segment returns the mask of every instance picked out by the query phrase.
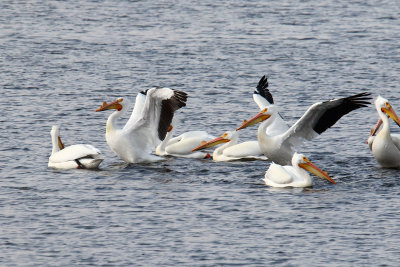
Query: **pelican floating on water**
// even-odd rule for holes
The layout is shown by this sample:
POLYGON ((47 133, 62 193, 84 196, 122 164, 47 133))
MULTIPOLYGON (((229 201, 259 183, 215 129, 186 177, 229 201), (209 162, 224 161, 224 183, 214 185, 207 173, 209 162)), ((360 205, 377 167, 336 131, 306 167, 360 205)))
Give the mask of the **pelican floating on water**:
POLYGON ((248 121, 244 121, 242 125, 236 129, 239 130, 248 127, 257 123, 262 122, 258 129, 258 140, 261 150, 268 159, 280 165, 290 165, 293 155, 300 144, 305 140, 311 140, 326 130, 337 122, 344 115, 356 109, 367 106, 370 93, 362 93, 351 96, 313 104, 294 125, 284 132, 276 134, 268 134, 267 129, 279 117, 276 105, 271 105, 267 108, 263 109, 260 113, 248 121))
POLYGON ((61 139, 59 131, 59 126, 54 125, 50 133, 52 140, 52 152, 49 158, 48 167, 59 169, 94 169, 98 168, 99 164, 104 160, 101 153, 98 149, 91 145, 85 144, 78 144, 65 147, 61 139))
MULTIPOLYGON (((212 147, 222 143, 227 143, 214 151, 213 158, 216 161, 230 161, 244 159, 253 159, 268 160, 261 151, 258 141, 246 141, 238 144, 239 134, 229 131, 221 136, 200 145, 194 151, 212 147)), ((253 93, 253 99, 260 109, 261 110, 273 104, 273 98, 268 89, 268 78, 264 75, 259 81, 253 93)), ((289 128, 281 117, 280 117, 266 130, 271 133, 281 132, 289 128)))
POLYGON ((229 131, 214 139, 204 143, 192 150, 195 151, 208 148, 224 143, 223 145, 215 149, 212 155, 213 161, 230 161, 246 159, 253 159, 268 160, 262 153, 259 146, 257 141, 249 141, 243 142, 238 144, 239 136, 238 131, 229 131))
POLYGON ((309 160, 302 154, 294 153, 292 159, 290 166, 283 166, 273 163, 272 163, 267 171, 266 171, 264 179, 265 184, 272 187, 308 187, 312 186, 312 179, 307 171, 311 172, 319 177, 327 180, 336 185, 336 182, 329 177, 328 174, 320 169, 309 160))
POLYGON ((192 150, 202 144, 202 142, 206 142, 216 138, 204 131, 192 131, 186 132, 176 137, 172 137, 173 126, 171 125, 169 128, 165 138, 156 148, 156 155, 161 156, 166 156, 168 155, 176 157, 193 158, 203 159, 212 157, 207 153, 196 151, 193 152, 192 150))
POLYGON ((131 115, 125 126, 121 129, 117 128, 116 121, 122 114, 126 113, 129 105, 125 99, 121 98, 113 102, 109 103, 104 102, 102 106, 95 112, 113 109, 117 110, 109 116, 106 126, 106 141, 110 148, 123 160, 128 163, 151 162, 164 159, 152 154, 157 145, 165 138, 168 128, 170 125, 175 111, 186 105, 187 94, 184 92, 167 88, 152 88, 146 91, 141 92, 137 95, 135 105, 131 115))
POLYGON ((375 158, 382 167, 391 168, 400 168, 400 134, 390 134, 390 124, 389 117, 396 122, 399 127, 400 125, 400 119, 395 112, 392 106, 390 105, 388 100, 380 96, 379 95, 375 101, 375 106, 377 111, 380 118, 375 126, 371 131, 370 136, 367 141, 373 154, 375 158), (377 136, 373 137, 374 133, 377 136), (378 133, 378 131, 381 127, 381 129, 378 133))
MULTIPOLYGON (((228 143, 214 151, 213 158, 216 161, 230 161, 244 159, 250 159, 267 160, 267 158, 261 151, 258 141, 246 141, 238 144, 239 135, 238 132, 225 132, 222 136, 201 145, 194 150, 199 150, 215 146, 222 143, 228 143)), ((261 110, 275 104, 272 95, 268 89, 268 78, 264 75, 259 81, 253 93, 253 99, 260 109, 261 110)), ((289 127, 279 114, 278 118, 265 130, 270 134, 277 134, 286 131, 289 127)))

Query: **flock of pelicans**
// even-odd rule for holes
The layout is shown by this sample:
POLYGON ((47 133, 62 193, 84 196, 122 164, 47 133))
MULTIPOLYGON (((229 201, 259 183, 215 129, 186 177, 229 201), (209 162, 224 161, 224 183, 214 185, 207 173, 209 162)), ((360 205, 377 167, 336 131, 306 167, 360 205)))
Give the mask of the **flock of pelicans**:
MULTIPOLYGON (((131 107, 126 99, 121 98, 109 103, 105 102, 95 111, 115 110, 109 117, 106 124, 106 142, 114 153, 127 163, 153 162, 163 160, 163 156, 169 156, 195 158, 210 158, 210 154, 200 151, 221 144, 212 154, 212 159, 216 161, 228 161, 244 159, 257 159, 273 161, 264 177, 265 184, 274 187, 307 187, 312 186, 312 179, 306 170, 335 184, 334 180, 329 177, 327 172, 321 170, 303 155, 296 152, 301 143, 306 140, 311 140, 332 126, 344 115, 359 108, 367 106, 371 98, 369 93, 363 93, 313 104, 295 124, 289 127, 280 115, 269 90, 267 77, 263 76, 259 82, 253 94, 253 99, 261 110, 256 116, 243 122, 235 131, 229 131, 216 138, 204 131, 193 131, 182 134, 176 137, 172 137, 173 128, 171 124, 175 112, 186 105, 187 93, 167 88, 154 88, 140 92, 137 96, 131 116, 123 128, 117 128, 116 121, 131 107), (238 143, 238 131, 253 125, 260 123, 258 130, 258 140, 238 143)), ((393 168, 400 168, 400 134, 390 134, 389 117, 400 126, 400 120, 386 98, 378 96, 374 102, 380 119, 370 133, 367 143, 375 158, 382 167, 393 168)), ((51 131, 52 143, 52 153, 49 159, 48 167, 60 169, 80 168, 85 169, 97 168, 104 159, 100 151, 91 145, 78 144, 65 147, 61 140, 58 126, 53 126, 51 131)))

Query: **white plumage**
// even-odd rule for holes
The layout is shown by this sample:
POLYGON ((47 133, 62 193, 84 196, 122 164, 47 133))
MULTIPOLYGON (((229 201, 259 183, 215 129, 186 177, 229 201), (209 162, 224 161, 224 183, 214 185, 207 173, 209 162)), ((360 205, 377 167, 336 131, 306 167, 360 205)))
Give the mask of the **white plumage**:
POLYGON ((157 146, 156 151, 156 155, 163 156, 170 156, 188 158, 197 158, 202 159, 211 157, 208 153, 197 151, 191 151, 195 148, 199 146, 203 142, 209 141, 215 137, 209 134, 205 131, 192 131, 186 132, 176 137, 172 137, 173 135, 173 126, 171 125, 168 131, 164 140, 157 146))
POLYGON ((263 110, 249 121, 245 121, 237 130, 245 128, 260 122, 262 122, 258 129, 258 140, 261 150, 267 158, 280 165, 289 165, 295 152, 297 147, 305 140, 311 140, 326 130, 337 122, 341 117, 350 112, 361 107, 365 107, 368 103, 369 93, 362 93, 356 95, 313 104, 295 124, 285 131, 279 132, 284 128, 281 128, 273 133, 268 131, 269 127, 277 121, 282 120, 275 105, 271 105, 263 110))
POLYGON ((294 153, 291 164, 290 166, 283 166, 273 163, 272 163, 267 171, 266 171, 264 179, 265 184, 272 187, 308 187, 312 186, 312 179, 307 171, 311 172, 319 177, 327 180, 335 184, 336 182, 329 177, 328 174, 320 169, 312 163, 302 154, 294 153))
POLYGON ((59 126, 53 126, 51 131, 52 145, 52 153, 49 158, 48 167, 59 169, 71 169, 75 168, 93 169, 98 168, 99 165, 104 159, 101 153, 98 149, 91 145, 83 144, 78 144, 65 147, 61 141, 59 130, 59 126))
POLYGON ((204 143, 198 147, 194 149, 194 151, 208 148, 213 147, 219 144, 224 143, 224 144, 214 150, 212 157, 214 161, 231 161, 245 159, 256 159, 265 160, 267 159, 262 153, 258 144, 258 141, 249 141, 243 142, 238 144, 239 136, 238 131, 229 131, 214 139, 204 143))
POLYGON ((174 114, 176 110, 186 105, 187 94, 181 91, 173 90, 169 88, 153 88, 143 92, 139 93, 136 99, 135 106, 127 123, 122 129, 117 127, 116 122, 127 110, 129 106, 126 100, 122 98, 108 104, 105 101, 102 106, 95 111, 100 111, 112 109, 117 110, 109 116, 106 126, 106 141, 110 148, 123 160, 129 163, 147 162, 158 161, 163 159, 152 154, 156 146, 164 139, 174 114))
POLYGON ((400 134, 390 134, 390 123, 389 118, 393 119, 400 127, 400 119, 395 112, 392 106, 390 105, 388 100, 380 96, 378 96, 375 102, 376 109, 380 118, 375 126, 371 131, 370 135, 367 142, 375 158, 382 167, 393 168, 400 168, 400 134), (376 135, 374 138, 374 133, 376 135))
MULTIPOLYGON (((246 141, 238 144, 239 137, 239 133, 237 132, 230 131, 219 137, 195 149, 198 150, 214 146, 226 141, 227 143, 214 150, 213 155, 213 159, 216 161, 228 161, 244 159, 250 159, 267 160, 267 157, 262 152, 258 141, 246 141)), ((268 81, 266 76, 264 75, 259 81, 253 94, 253 100, 258 106, 260 110, 262 110, 273 105, 273 98, 268 89, 268 81)), ((265 130, 269 134, 277 134, 285 131, 289 128, 286 123, 279 114, 278 118, 265 130)))

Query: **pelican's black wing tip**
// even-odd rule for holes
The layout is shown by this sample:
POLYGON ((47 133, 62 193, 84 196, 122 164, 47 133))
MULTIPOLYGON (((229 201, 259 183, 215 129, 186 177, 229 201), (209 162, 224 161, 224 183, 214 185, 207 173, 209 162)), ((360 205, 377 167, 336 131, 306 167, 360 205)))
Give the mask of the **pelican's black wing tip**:
POLYGON ((160 140, 164 140, 165 137, 169 127, 171 124, 174 114, 175 111, 185 106, 186 106, 186 102, 189 95, 185 92, 177 90, 173 90, 173 96, 168 99, 162 100, 161 105, 161 110, 160 119, 158 127, 158 136, 160 140))
POLYGON ((270 104, 274 104, 274 102, 273 97, 268 88, 269 85, 267 76, 265 75, 263 75, 261 79, 259 81, 254 92, 254 94, 258 94, 267 100, 270 104))
POLYGON ((359 108, 366 107, 371 104, 368 100, 372 99, 370 96, 371 94, 367 92, 363 92, 358 94, 347 97, 332 100, 333 106, 329 107, 323 112, 318 120, 313 127, 314 131, 320 134, 329 128, 337 122, 340 118, 349 113, 359 108))

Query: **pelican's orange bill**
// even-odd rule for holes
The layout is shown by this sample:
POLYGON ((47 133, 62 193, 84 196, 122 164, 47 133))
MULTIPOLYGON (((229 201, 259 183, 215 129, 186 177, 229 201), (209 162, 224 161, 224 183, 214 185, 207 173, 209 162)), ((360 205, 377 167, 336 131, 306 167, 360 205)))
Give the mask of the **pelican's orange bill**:
POLYGON ((399 127, 400 127, 400 119, 395 112, 391 105, 387 103, 386 108, 381 107, 382 112, 386 113, 390 118, 394 120, 399 127))
POLYGON ((203 149, 213 147, 219 144, 228 142, 231 140, 229 139, 223 138, 227 135, 223 134, 225 135, 216 138, 212 140, 207 142, 203 141, 200 146, 197 147, 192 150, 192 152, 203 149))
POLYGON ((236 129, 236 131, 243 129, 258 123, 263 121, 271 117, 271 115, 267 114, 264 113, 267 112, 268 109, 266 108, 260 112, 252 118, 249 120, 244 120, 244 121, 241 126, 236 129))
POLYGON ((124 100, 121 98, 119 99, 114 101, 110 103, 107 103, 105 100, 103 103, 99 108, 95 110, 95 112, 102 111, 106 110, 115 109, 119 111, 122 109, 122 105, 120 103, 124 100))
POLYGON ((307 160, 306 163, 300 163, 299 166, 300 167, 314 174, 319 177, 327 180, 334 184, 336 184, 336 182, 332 179, 329 177, 327 172, 323 171, 311 162, 312 161, 307 160))

